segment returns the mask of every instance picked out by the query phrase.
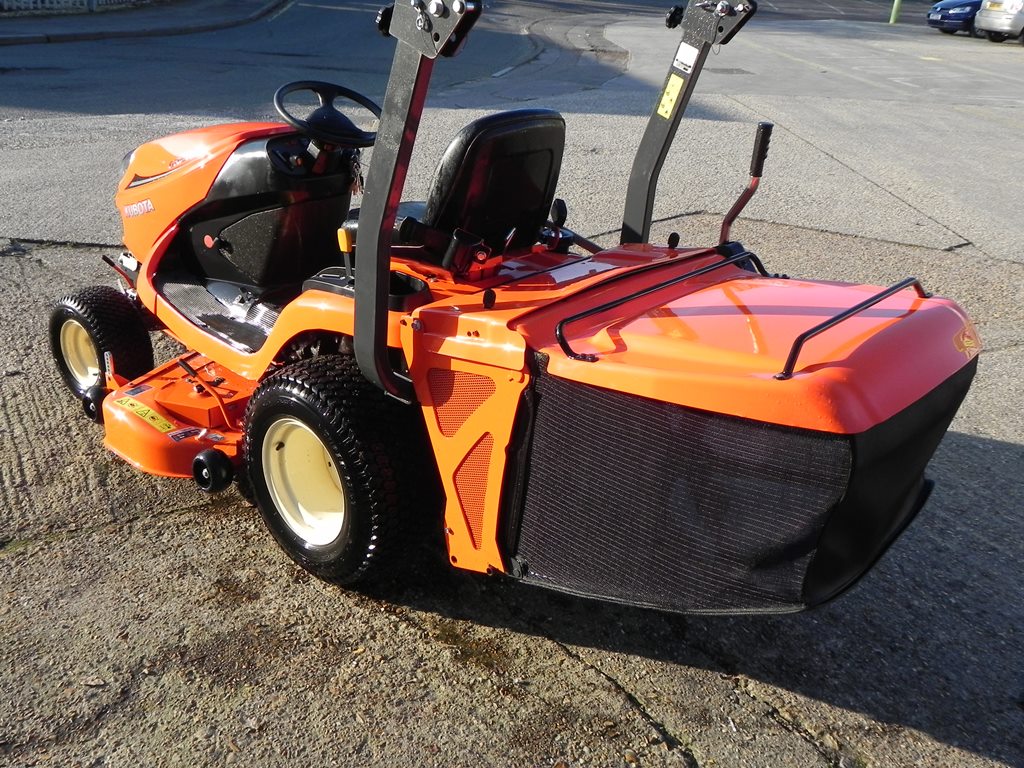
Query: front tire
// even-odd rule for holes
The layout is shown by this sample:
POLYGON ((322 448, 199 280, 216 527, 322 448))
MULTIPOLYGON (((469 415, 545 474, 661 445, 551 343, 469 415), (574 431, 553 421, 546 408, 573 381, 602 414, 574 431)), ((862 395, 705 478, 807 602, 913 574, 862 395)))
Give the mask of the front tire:
POLYGON ((1008 37, 1007 35, 999 32, 987 31, 986 35, 989 41, 995 43, 1000 43, 1005 41, 1008 37))
POLYGON ((49 341, 56 364, 64 382, 77 397, 84 398, 90 388, 105 385, 108 354, 112 361, 114 372, 125 379, 132 380, 151 370, 154 364, 152 343, 140 312, 129 298, 112 286, 93 286, 61 298, 54 304, 49 323, 49 341))
POLYGON ((399 498, 394 447, 387 443, 396 439, 392 403, 362 376, 353 358, 342 355, 326 355, 289 365, 263 382, 256 390, 247 409, 243 452, 248 482, 258 508, 275 540, 295 562, 323 580, 346 586, 379 573, 382 565, 393 553, 399 531, 399 498))

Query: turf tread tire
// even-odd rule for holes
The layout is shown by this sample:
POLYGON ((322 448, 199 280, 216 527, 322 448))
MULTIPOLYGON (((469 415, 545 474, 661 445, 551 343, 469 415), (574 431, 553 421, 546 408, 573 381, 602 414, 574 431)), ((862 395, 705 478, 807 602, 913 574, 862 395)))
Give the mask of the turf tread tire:
POLYGON ((322 355, 286 366, 262 381, 250 400, 246 411, 243 455, 248 487, 271 533, 288 555, 299 565, 325 581, 348 586, 380 577, 400 549, 402 525, 401 443, 403 408, 365 379, 351 355, 322 355), (339 538, 348 540, 340 547, 334 547, 337 556, 325 557, 294 534, 275 510, 261 469, 262 439, 275 414, 301 417, 302 413, 319 415, 304 422, 314 430, 337 460, 336 465, 348 490, 347 527, 339 538))
POLYGON ((76 320, 84 327, 97 348, 101 372, 106 373, 105 353, 109 352, 114 362, 114 373, 128 380, 132 380, 152 370, 154 366, 153 345, 142 314, 132 300, 116 288, 102 285, 87 287, 73 294, 65 295, 56 301, 51 312, 49 327, 49 338, 52 352, 63 380, 70 390, 79 397, 84 396, 85 390, 71 373, 64 359, 60 344, 60 330, 68 319, 76 320))

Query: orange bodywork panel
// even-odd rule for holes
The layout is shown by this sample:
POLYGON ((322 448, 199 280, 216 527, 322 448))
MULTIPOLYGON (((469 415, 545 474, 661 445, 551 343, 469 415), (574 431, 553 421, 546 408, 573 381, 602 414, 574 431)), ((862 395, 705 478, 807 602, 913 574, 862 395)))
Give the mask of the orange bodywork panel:
MULTIPOLYGON (((415 390, 423 413, 446 498, 445 528, 450 561, 459 567, 481 572, 506 570, 499 548, 498 528, 506 461, 520 398, 529 381, 525 366, 525 346, 521 336, 487 314, 463 314, 459 305, 447 304, 435 310, 424 308, 415 319, 402 321, 402 338, 415 390)), ((462 296, 471 303, 479 300, 478 296, 462 296)))
MULTIPOLYGON (((555 341, 557 322, 582 310, 722 259, 717 254, 705 252, 637 277, 531 313, 515 324, 531 348, 550 356, 549 374, 670 403, 781 425, 844 434, 860 433, 900 412, 968 363, 981 349, 973 324, 956 304, 943 298, 923 298, 906 289, 806 342, 792 379, 781 381, 774 376, 782 370, 793 342, 801 333, 878 293, 881 287, 762 277, 731 265, 571 324, 564 331, 574 351, 597 355, 596 363, 570 359, 555 341)), ((651 246, 626 246, 630 250, 651 246)))
MULTIPOLYGON (((350 297, 319 290, 305 291, 283 308, 271 333, 259 350, 252 351, 239 348, 208 333, 185 317, 154 289, 152 280, 155 270, 155 259, 147 263, 137 285, 139 299, 166 327, 167 332, 185 346, 215 360, 238 375, 254 382, 262 378, 275 361, 280 350, 292 339, 306 332, 323 331, 351 336, 354 332, 354 300, 350 297)), ((389 311, 388 346, 400 347, 399 322, 403 314, 389 311)), ((172 231, 165 240, 173 237, 172 231)))
POLYGON ((202 450, 215 447, 234 460, 238 460, 242 437, 241 423, 254 383, 195 353, 187 353, 130 382, 117 387, 104 399, 103 406, 106 448, 141 470, 152 474, 175 477, 192 477, 192 459, 202 450), (195 377, 179 364, 181 359, 199 375, 195 377))
POLYGON ((556 341, 555 328, 561 320, 722 260, 712 249, 673 250, 646 245, 630 245, 598 253, 594 257, 493 287, 494 303, 485 309, 481 293, 448 298, 414 312, 437 352, 517 369, 526 348, 549 356, 548 373, 567 379, 689 407, 793 427, 846 434, 860 433, 901 411, 968 363, 981 348, 971 321, 955 303, 939 297, 923 298, 907 289, 806 342, 791 380, 776 380, 798 335, 880 291, 881 287, 765 277, 732 265, 667 287, 565 326, 566 338, 575 352, 595 354, 596 363, 570 359, 556 341), (665 266, 607 286, 601 285, 610 272, 644 265, 661 260, 665 266), (497 326, 512 329, 514 333, 494 343, 483 343, 497 326))
POLYGON ((292 132, 293 128, 281 123, 242 123, 213 126, 180 133, 143 144, 133 153, 130 172, 121 179, 114 199, 124 226, 124 242, 127 248, 140 259, 149 254, 154 244, 191 208, 205 199, 214 181, 227 160, 239 145, 252 139, 292 132))

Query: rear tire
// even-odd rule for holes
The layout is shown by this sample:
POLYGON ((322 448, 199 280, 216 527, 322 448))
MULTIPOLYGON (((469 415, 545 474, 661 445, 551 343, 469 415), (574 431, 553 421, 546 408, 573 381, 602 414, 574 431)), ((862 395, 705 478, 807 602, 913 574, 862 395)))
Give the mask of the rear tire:
POLYGON ((248 483, 264 521, 279 545, 297 564, 324 580, 347 586, 381 573, 382 566, 394 553, 401 528, 397 451, 401 425, 395 422, 399 407, 363 377, 353 358, 343 355, 324 355, 287 366, 264 381, 252 396, 246 414, 243 454, 248 483))
POLYGON ((112 358, 114 373, 130 381, 151 370, 154 364, 152 343, 141 314, 129 298, 112 286, 92 286, 57 300, 51 313, 49 323, 49 337, 51 350, 62 378, 67 386, 78 397, 82 399, 90 388, 104 385, 107 372, 107 354, 112 358))
POLYGON ((985 33, 989 41, 995 43, 1000 43, 1006 40, 1008 37, 1007 35, 999 32, 989 31, 985 33))

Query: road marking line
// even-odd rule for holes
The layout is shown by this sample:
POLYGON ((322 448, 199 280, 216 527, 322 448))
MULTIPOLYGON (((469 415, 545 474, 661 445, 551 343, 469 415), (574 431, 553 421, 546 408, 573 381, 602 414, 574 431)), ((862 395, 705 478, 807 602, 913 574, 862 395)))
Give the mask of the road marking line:
POLYGON ((275 12, 264 20, 268 22, 275 20, 289 10, 294 4, 294 2, 288 2, 275 12))
POLYGON ((491 78, 499 78, 507 74, 512 71, 515 67, 509 66, 492 73, 491 78))
POLYGON ((845 11, 835 6, 828 3, 823 0, 819 0, 822 4, 835 11, 841 15, 846 15, 845 11))
MULTIPOLYGON (((749 38, 744 41, 748 46, 807 66, 821 72, 824 67, 829 67, 833 62, 816 62, 812 60, 805 59, 780 51, 776 48, 761 45, 751 42, 749 38)), ((829 72, 872 86, 880 86, 897 93, 904 93, 901 89, 880 81, 859 77, 843 69, 837 64, 834 68, 830 68, 829 72)))
POLYGON ((303 7, 327 10, 344 11, 350 11, 354 9, 352 7, 336 6, 323 5, 312 3, 298 3, 298 6, 303 7))

